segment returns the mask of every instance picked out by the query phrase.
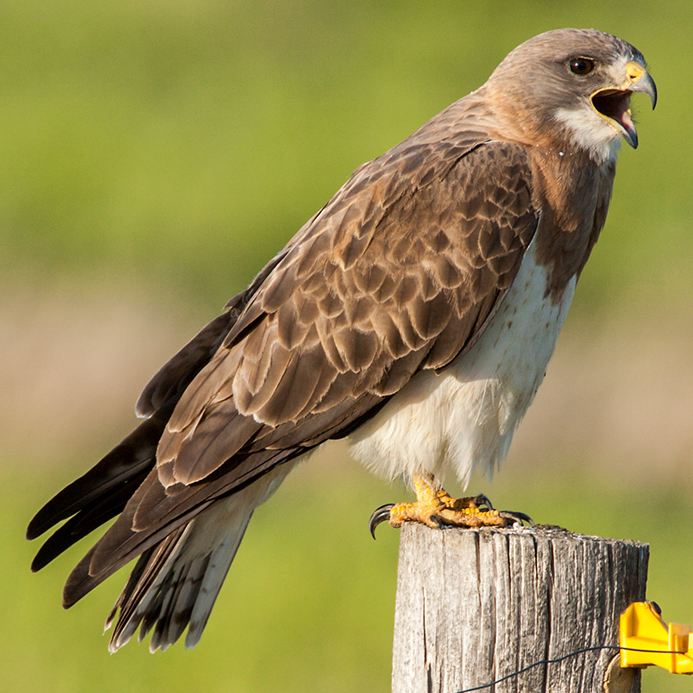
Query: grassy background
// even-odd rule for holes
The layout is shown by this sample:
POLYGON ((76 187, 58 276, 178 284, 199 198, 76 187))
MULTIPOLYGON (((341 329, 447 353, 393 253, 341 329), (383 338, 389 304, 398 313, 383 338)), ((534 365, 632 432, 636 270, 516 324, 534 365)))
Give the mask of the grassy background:
MULTIPOLYGON (((480 85, 508 50, 535 33, 560 26, 593 26, 624 36, 650 57, 662 97, 656 116, 645 112, 639 152, 623 151, 608 232, 583 281, 583 306, 606 305, 636 288, 645 293, 691 288, 686 262, 693 248, 686 224, 692 210, 690 148, 684 124, 692 99, 680 76, 693 18, 690 3, 582 3, 579 10, 567 12, 561 2, 370 2, 169 0, 38 3, 3 0, 0 54, 0 184, 0 226, 3 269, 60 277, 107 272, 154 283, 162 291, 185 292, 214 310, 246 282, 316 209, 324 204, 355 167, 398 142, 446 105, 480 85)), ((647 98, 637 98, 636 109, 648 110, 647 98)))
MULTIPOLYGON (((346 462, 337 447, 298 471, 253 521, 200 647, 189 653, 178 647, 154 657, 134 645, 110 658, 98 629, 120 587, 117 577, 66 614, 59 609, 60 584, 85 547, 79 547, 34 578, 26 570, 34 548, 22 541, 23 528, 36 507, 128 430, 130 408, 149 373, 235 293, 337 189, 355 167, 393 145, 451 102, 480 85, 509 49, 538 32, 564 26, 596 27, 620 35, 644 51, 660 90, 660 105, 653 115, 639 98, 641 148, 623 151, 608 226, 583 276, 569 322, 569 334, 594 334, 618 317, 628 342, 662 330, 662 313, 690 325, 693 257, 690 117, 691 93, 683 66, 690 49, 693 6, 688 2, 566 3, 515 1, 447 2, 127 0, 0 1, 0 246, 2 390, 0 400, 3 505, 0 622, 0 678, 3 690, 284 690, 382 691, 388 690, 397 534, 383 530, 374 544, 364 529, 372 507, 403 496, 346 462), (81 371, 95 358, 111 376, 77 389, 81 371), (66 420, 63 410, 79 399, 78 420, 66 420), (54 356, 58 343, 72 356, 71 366, 54 356)), ((594 466, 579 446, 560 460, 512 457, 490 492, 496 503, 581 532, 633 538, 653 543, 649 594, 672 620, 693 622, 690 591, 693 490, 690 448, 682 447, 677 465, 632 480, 624 469, 594 466)), ((691 681, 648 670, 644 676, 644 691, 690 690, 691 681)), ((674 335, 687 355, 688 335, 674 335)))

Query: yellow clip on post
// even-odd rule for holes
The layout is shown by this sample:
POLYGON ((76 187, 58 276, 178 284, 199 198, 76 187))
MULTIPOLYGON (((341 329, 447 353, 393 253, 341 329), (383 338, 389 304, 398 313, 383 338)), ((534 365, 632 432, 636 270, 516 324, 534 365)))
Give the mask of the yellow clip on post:
POLYGON ((651 665, 656 665, 667 669, 670 673, 693 674, 693 635, 689 625, 672 623, 666 624, 661 617, 661 609, 653 602, 638 602, 630 605, 620 618, 620 647, 625 648, 633 648, 637 650, 653 650, 658 652, 641 652, 621 649, 621 667, 644 668, 651 665))

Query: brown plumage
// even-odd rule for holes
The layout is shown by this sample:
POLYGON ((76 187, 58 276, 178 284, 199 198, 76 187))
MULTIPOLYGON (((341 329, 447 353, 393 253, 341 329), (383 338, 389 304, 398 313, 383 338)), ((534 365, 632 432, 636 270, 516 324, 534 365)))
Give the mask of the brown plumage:
MULTIPOLYGON (((453 363, 457 369, 492 322, 534 245, 532 264, 546 272, 546 305, 558 306, 581 270, 605 221, 615 167, 613 142, 629 134, 628 123, 595 111, 583 134, 577 125, 581 111, 597 91, 613 88, 623 99, 653 83, 645 71, 626 86, 615 77, 628 64, 645 64, 634 47, 606 34, 565 30, 536 37, 511 53, 483 87, 448 108, 395 148, 360 168, 227 308, 161 369, 140 396, 136 412, 147 419, 93 469, 58 494, 32 520, 27 535, 32 539, 64 519, 68 521, 42 546, 32 567, 37 570, 94 528, 118 514, 114 524, 75 568, 65 587, 64 604, 70 606, 128 561, 140 557, 108 623, 120 612, 111 646, 117 650, 141 624, 140 637, 154 627, 151 648, 167 647, 189 626, 187 645, 196 644, 253 510, 271 494, 298 459, 326 440, 364 433, 364 424, 385 416, 426 373, 449 374, 453 363), (570 61, 578 57, 595 61, 593 76, 572 74, 570 61)), ((426 472, 384 458, 368 463, 388 475, 426 472)), ((540 378, 517 412, 518 421, 534 394, 540 378)), ((499 462, 504 453, 499 442, 493 458, 499 462)))

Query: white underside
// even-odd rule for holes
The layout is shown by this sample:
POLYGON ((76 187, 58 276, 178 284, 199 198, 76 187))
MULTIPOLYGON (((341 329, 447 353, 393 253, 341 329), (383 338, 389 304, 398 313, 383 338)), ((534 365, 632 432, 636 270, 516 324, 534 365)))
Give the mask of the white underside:
POLYGON ((442 372, 421 371, 372 419, 350 436, 351 451, 354 457, 376 473, 390 479, 403 475, 410 481, 414 476, 431 475, 441 484, 447 470, 452 469, 465 488, 474 469, 491 474, 506 457, 515 430, 531 403, 543 378, 574 293, 576 278, 571 279, 557 304, 546 296, 547 271, 536 263, 533 243, 527 252, 517 276, 497 312, 476 344, 442 372))

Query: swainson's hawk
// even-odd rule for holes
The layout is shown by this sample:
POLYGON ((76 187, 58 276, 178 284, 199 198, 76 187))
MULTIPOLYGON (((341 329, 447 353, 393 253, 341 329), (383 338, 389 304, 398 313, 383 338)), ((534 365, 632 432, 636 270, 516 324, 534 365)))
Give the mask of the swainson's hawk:
POLYGON ((370 523, 416 521, 430 524, 504 524, 513 520, 473 499, 452 500, 440 483, 449 468, 465 486, 472 469, 491 470, 505 458, 514 432, 539 387, 582 270, 606 220, 620 139, 638 146, 629 103, 632 92, 645 92, 655 105, 656 89, 640 52, 623 40, 597 31, 561 30, 538 35, 511 52, 481 88, 447 108, 400 144, 361 168, 228 306, 161 369, 141 394, 135 411, 145 420, 92 469, 52 499, 33 519, 27 532, 30 539, 67 520, 41 547, 32 566, 36 571, 114 515, 118 519, 71 573, 63 593, 68 608, 120 567, 140 557, 107 623, 120 611, 110 647, 116 651, 141 627, 140 638, 153 628, 150 649, 167 648, 188 628, 186 647, 198 643, 217 595, 255 508, 266 501, 302 457, 328 439, 348 437, 353 456, 386 479, 403 476, 415 489, 418 501, 379 508, 370 523))

